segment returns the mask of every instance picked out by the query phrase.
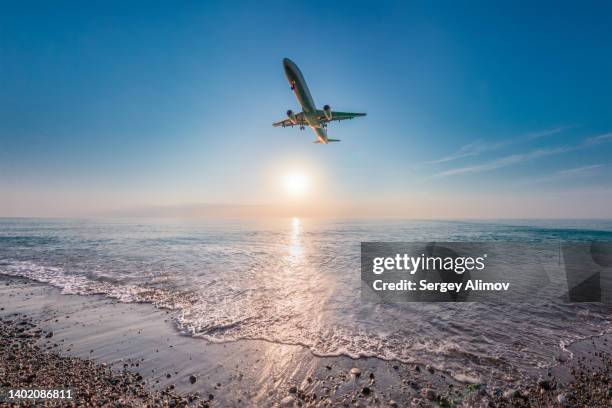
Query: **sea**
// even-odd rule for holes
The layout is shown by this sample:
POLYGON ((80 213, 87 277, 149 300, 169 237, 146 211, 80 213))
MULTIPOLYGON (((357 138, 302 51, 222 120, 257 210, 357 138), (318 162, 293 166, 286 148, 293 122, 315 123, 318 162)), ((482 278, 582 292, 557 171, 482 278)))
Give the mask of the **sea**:
MULTIPOLYGON (((464 220, 450 221, 318 219, 288 218, 258 220, 150 219, 50 219, 0 218, 0 274, 23 277, 54 286, 66 294, 106 296, 121 302, 142 302, 170 310, 179 335, 195 336, 210 342, 228 342, 255 339, 305 347, 317 356, 346 356, 357 359, 366 357, 409 363, 430 364, 461 381, 496 383, 549 367, 573 356, 567 347, 579 340, 612 332, 612 308, 598 303, 569 303, 557 297, 535 299, 528 303, 388 303, 366 302, 361 299, 360 246, 361 241, 407 242, 503 242, 544 243, 612 241, 612 220, 464 220)), ((554 255, 551 264, 560 261, 554 255)))

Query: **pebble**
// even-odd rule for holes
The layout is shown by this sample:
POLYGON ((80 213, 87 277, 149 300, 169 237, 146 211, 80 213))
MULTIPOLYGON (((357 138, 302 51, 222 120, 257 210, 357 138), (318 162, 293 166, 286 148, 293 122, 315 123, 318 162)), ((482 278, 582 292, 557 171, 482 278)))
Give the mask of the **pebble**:
POLYGON ((551 388, 551 384, 549 380, 539 379, 537 384, 538 384, 539 387, 545 390, 550 390, 551 388))
POLYGON ((280 407, 283 408, 293 407, 295 402, 295 398, 292 396, 288 396, 283 399, 282 399, 280 403, 280 407))
MULTIPOLYGON (((20 331, 26 324, 18 322, 22 319, 0 319, 0 349, 10 350, 7 357, 0 360, 0 369, 3 386, 22 384, 32 388, 63 388, 66 383, 79 390, 73 402, 76 406, 110 406, 110 401, 116 401, 119 406, 180 406, 192 394, 178 395, 173 392, 160 391, 144 388, 142 374, 126 371, 117 372, 109 369, 106 363, 97 364, 91 360, 65 356, 44 350, 58 344, 42 348, 36 345, 37 339, 43 337, 50 339, 53 335, 51 331, 43 334, 42 330, 34 330, 30 337, 19 337, 20 331)), ((38 327, 32 323, 27 324, 33 328, 38 327)))
POLYGON ((361 374, 361 370, 359 368, 355 367, 350 370, 350 374, 356 376, 354 377, 359 377, 361 374))
POLYGON ((562 394, 557 395, 557 402, 563 407, 568 407, 569 405, 566 395, 562 393, 562 394))
POLYGON ((189 380, 191 384, 192 384, 196 383, 197 379, 198 378, 194 375, 190 375, 189 380))
POLYGON ((428 388, 425 388, 421 390, 421 395, 425 398, 431 401, 435 400, 436 399, 436 395, 434 391, 432 389, 428 388))
POLYGON ((520 395, 519 391, 511 388, 511 389, 506 390, 503 394, 503 397, 507 399, 510 399, 519 397, 520 395))

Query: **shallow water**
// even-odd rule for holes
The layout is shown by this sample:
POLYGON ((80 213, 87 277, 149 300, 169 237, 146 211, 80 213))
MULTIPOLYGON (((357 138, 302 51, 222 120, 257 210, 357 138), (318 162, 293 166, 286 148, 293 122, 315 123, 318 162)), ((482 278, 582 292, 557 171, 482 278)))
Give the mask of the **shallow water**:
MULTIPOLYGON (((555 363, 558 357, 570 357, 564 348, 573 341, 612 330, 609 307, 592 304, 569 305, 553 298, 532 304, 439 303, 379 304, 362 302, 360 295, 360 241, 508 241, 548 243, 597 240, 612 241, 612 221, 506 221, 494 222, 307 220, 294 218, 262 221, 82 220, 0 219, 0 273, 22 276, 49 283, 71 294, 101 294, 127 302, 149 302, 157 306, 174 309, 178 329, 184 333, 219 342, 246 339, 261 339, 280 343, 304 345, 317 355, 375 356, 379 358, 431 364, 464 381, 497 381, 555 363)), ((543 261, 556 263, 557 258, 543 261)))

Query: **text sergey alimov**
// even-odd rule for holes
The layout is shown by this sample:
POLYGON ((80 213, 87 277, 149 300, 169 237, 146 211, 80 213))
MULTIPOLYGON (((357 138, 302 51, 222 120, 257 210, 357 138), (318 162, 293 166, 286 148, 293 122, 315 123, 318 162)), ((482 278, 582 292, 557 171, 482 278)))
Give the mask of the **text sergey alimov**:
MULTIPOLYGON (((423 254, 415 257, 405 253, 389 257, 373 257, 372 273, 379 275, 386 271, 404 271, 412 276, 418 271, 439 271, 452 272, 458 275, 462 275, 466 272, 476 270, 481 271, 485 269, 486 254, 476 257, 453 257, 427 256, 423 254)), ((387 290, 394 291, 438 291, 444 293, 448 291, 459 292, 463 290, 469 291, 506 290, 510 287, 510 282, 485 282, 481 280, 468 280, 464 282, 433 282, 423 279, 416 281, 405 279, 393 282, 386 282, 381 279, 375 279, 372 284, 372 288, 376 291, 383 291, 387 290)))
POLYGON ((484 242, 361 242, 361 296, 363 301, 380 302, 468 302, 525 303, 557 301, 576 302, 599 302, 612 305, 612 242, 566 242, 550 241, 534 242, 489 240, 484 242))

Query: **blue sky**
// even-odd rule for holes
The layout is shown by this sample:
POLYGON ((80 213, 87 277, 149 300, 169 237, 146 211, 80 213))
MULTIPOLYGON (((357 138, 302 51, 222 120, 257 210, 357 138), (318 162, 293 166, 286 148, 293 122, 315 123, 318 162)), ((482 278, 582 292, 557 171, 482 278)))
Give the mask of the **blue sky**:
POLYGON ((612 5, 608 2, 543 2, 536 6, 527 2, 397 2, 283 2, 262 4, 251 2, 105 2, 93 5, 76 2, 14 2, 0 7, 0 215, 78 215, 147 206, 170 206, 205 203, 297 205, 278 188, 279 176, 296 168, 312 178, 312 190, 301 206, 351 206, 346 215, 365 213, 420 217, 611 216, 612 175, 612 5), (284 117, 285 110, 299 108, 284 76, 280 60, 288 56, 301 67, 316 103, 342 111, 368 112, 368 117, 329 126, 329 135, 343 142, 329 146, 313 145, 311 131, 271 128, 271 123, 284 117))

